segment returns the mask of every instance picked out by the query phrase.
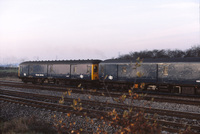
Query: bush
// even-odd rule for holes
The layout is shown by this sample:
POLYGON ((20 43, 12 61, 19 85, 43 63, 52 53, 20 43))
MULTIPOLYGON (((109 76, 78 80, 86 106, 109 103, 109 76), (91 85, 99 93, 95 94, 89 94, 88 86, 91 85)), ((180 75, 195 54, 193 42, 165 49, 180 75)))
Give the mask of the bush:
POLYGON ((42 121, 37 118, 33 116, 34 117, 27 118, 29 117, 24 117, 16 119, 11 120, 3 123, 1 125, 1 132, 4 134, 22 133, 37 134, 35 133, 39 134, 37 133, 46 134, 54 134, 58 133, 54 130, 52 125, 46 122, 42 121))

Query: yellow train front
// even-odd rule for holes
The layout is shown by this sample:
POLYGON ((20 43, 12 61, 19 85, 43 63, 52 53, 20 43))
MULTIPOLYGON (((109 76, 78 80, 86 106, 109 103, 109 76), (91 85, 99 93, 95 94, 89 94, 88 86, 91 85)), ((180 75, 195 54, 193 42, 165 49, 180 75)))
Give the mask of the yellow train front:
POLYGON ((65 84, 76 85, 84 83, 86 85, 91 84, 91 81, 95 83, 95 80, 97 83, 99 79, 98 76, 98 64, 102 61, 98 60, 67 60, 63 61, 32 61, 24 62, 19 65, 19 71, 18 75, 21 80, 26 83, 28 82, 37 83, 43 84, 41 83, 61 83, 65 84))

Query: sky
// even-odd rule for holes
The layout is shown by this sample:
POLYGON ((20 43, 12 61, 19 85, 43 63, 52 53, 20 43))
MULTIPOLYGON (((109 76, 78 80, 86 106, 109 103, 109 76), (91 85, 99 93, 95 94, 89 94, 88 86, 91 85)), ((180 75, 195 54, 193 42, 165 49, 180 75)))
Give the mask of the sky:
POLYGON ((121 55, 137 51, 159 49, 175 49, 186 50, 196 45, 200 45, 200 31, 199 14, 200 16, 199 6, 200 0, 0 0, 0 65, 5 64, 16 63, 24 61, 45 60, 97 59, 105 60, 111 58, 115 58, 121 55))

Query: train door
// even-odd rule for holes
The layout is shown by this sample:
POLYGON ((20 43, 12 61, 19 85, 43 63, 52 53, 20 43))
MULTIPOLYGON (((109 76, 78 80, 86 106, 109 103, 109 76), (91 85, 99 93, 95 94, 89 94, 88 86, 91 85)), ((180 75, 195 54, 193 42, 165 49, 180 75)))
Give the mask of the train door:
POLYGON ((98 64, 92 64, 92 72, 91 79, 94 80, 98 80, 99 79, 98 72, 98 64))

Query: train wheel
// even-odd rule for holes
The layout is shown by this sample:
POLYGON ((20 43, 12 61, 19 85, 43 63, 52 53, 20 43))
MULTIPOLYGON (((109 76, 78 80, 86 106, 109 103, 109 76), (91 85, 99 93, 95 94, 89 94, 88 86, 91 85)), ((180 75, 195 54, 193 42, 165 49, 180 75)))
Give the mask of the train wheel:
POLYGON ((44 81, 43 80, 39 80, 39 84, 41 84, 42 85, 44 81))
POLYGON ((59 85, 60 82, 57 80, 56 83, 57 84, 59 85))
POLYGON ((32 84, 36 84, 36 81, 32 81, 32 84))
POLYGON ((57 84, 57 82, 55 78, 53 81, 54 84, 57 84))
POLYGON ((200 87, 196 87, 195 94, 200 95, 200 87))

